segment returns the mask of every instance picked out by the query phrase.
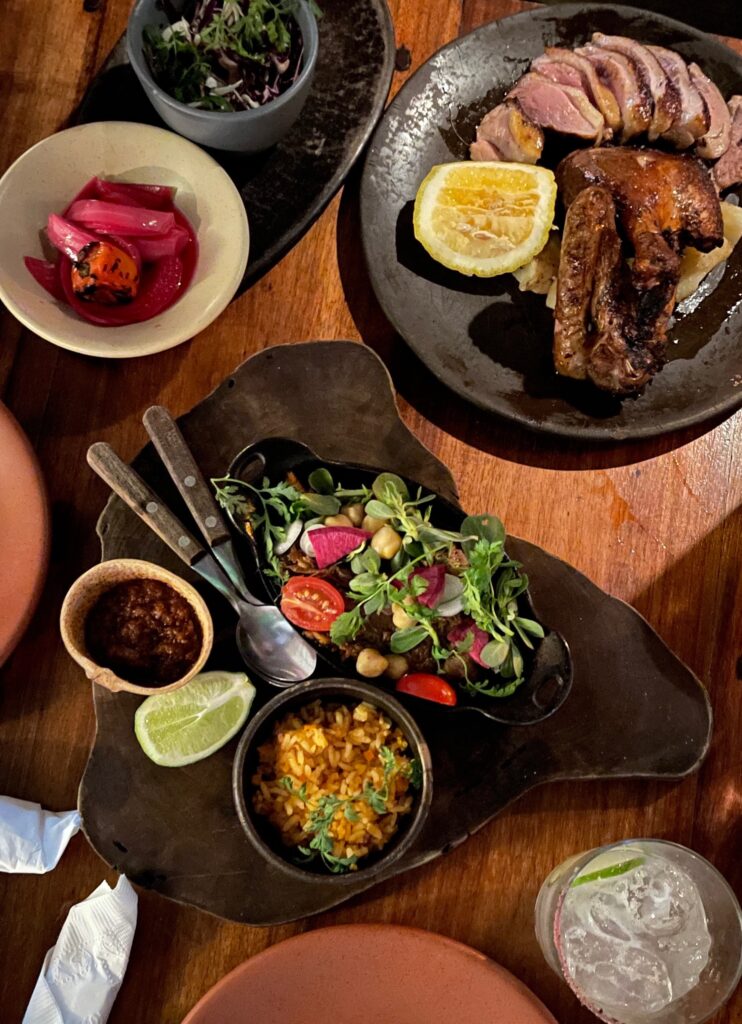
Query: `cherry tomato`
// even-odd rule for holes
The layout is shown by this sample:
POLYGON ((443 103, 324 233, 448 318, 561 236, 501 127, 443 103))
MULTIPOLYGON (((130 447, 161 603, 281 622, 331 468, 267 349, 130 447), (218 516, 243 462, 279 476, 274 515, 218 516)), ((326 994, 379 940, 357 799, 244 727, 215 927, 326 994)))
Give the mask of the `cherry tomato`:
POLYGON ((282 612, 291 623, 301 628, 321 632, 329 631, 334 620, 344 611, 345 605, 343 596, 333 585, 324 579, 308 576, 294 576, 282 588, 280 608, 282 612))
POLYGON ((397 691, 420 698, 450 706, 456 705, 457 701, 456 691, 452 685, 442 678, 433 674, 419 673, 412 673, 404 676, 397 682, 396 687, 397 691))

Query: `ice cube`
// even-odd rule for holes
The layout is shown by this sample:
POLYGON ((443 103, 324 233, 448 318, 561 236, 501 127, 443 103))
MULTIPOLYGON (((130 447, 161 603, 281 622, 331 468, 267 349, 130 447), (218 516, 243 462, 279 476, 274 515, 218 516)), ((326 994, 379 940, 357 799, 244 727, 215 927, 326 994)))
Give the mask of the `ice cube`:
POLYGON ((649 950, 624 943, 619 944, 587 934, 574 942, 568 941, 567 963, 577 987, 589 995, 590 1002, 615 1014, 619 1010, 621 1018, 639 1013, 655 1013, 670 1003, 673 997, 669 974, 661 958, 649 950))
POLYGON ((619 941, 626 942, 631 940, 631 935, 627 928, 622 926, 621 919, 625 917, 626 911, 626 903, 615 894, 608 891, 599 891, 592 896, 589 911, 590 918, 596 929, 606 935, 619 941))

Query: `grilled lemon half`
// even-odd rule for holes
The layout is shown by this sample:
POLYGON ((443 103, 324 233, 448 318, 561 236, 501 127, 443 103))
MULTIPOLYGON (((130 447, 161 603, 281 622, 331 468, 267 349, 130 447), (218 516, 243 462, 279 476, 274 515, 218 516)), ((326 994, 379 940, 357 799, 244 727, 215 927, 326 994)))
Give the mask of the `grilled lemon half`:
POLYGON ((523 266, 542 250, 548 239, 554 216, 557 188, 553 173, 548 168, 518 163, 465 161, 434 166, 422 183, 416 195, 413 220, 415 237, 435 260, 448 268, 470 276, 489 277, 511 272, 523 266))

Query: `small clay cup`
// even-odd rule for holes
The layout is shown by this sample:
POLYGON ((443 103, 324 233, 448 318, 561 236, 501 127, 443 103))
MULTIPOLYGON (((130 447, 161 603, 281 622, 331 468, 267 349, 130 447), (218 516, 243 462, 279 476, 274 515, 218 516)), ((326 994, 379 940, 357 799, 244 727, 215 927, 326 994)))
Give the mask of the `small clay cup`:
POLYGON ((96 565, 77 579, 65 596, 60 615, 60 628, 62 639, 69 654, 83 669, 90 680, 114 692, 123 691, 145 695, 171 692, 183 686, 202 670, 210 654, 213 642, 213 622, 205 602, 194 588, 180 577, 153 563, 135 559, 113 559, 96 565), (153 579, 169 585, 191 605, 200 624, 202 635, 202 646, 199 656, 189 671, 179 679, 166 685, 148 687, 139 685, 119 677, 109 668, 101 666, 91 658, 85 643, 85 622, 88 614, 101 595, 119 583, 133 579, 153 579))

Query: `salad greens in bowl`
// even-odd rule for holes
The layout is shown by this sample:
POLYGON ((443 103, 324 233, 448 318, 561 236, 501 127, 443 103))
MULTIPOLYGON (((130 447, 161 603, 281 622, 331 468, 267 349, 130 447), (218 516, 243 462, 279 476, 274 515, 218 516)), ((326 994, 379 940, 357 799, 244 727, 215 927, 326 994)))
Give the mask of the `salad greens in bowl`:
POLYGON ((571 686, 571 661, 563 638, 540 622, 529 596, 529 580, 521 565, 507 556, 505 528, 493 514, 466 516, 459 508, 392 472, 334 464, 318 459, 305 445, 275 437, 247 448, 233 463, 227 476, 213 481, 217 498, 253 556, 269 600, 278 601, 285 616, 313 642, 331 667, 448 708, 474 707, 499 721, 525 725, 548 716, 562 704, 571 686))
POLYGON ((175 130, 201 144, 224 150, 255 152, 271 147, 287 132, 300 113, 310 89, 318 50, 317 18, 321 12, 312 0, 137 0, 127 30, 127 48, 131 64, 156 111, 175 130))

